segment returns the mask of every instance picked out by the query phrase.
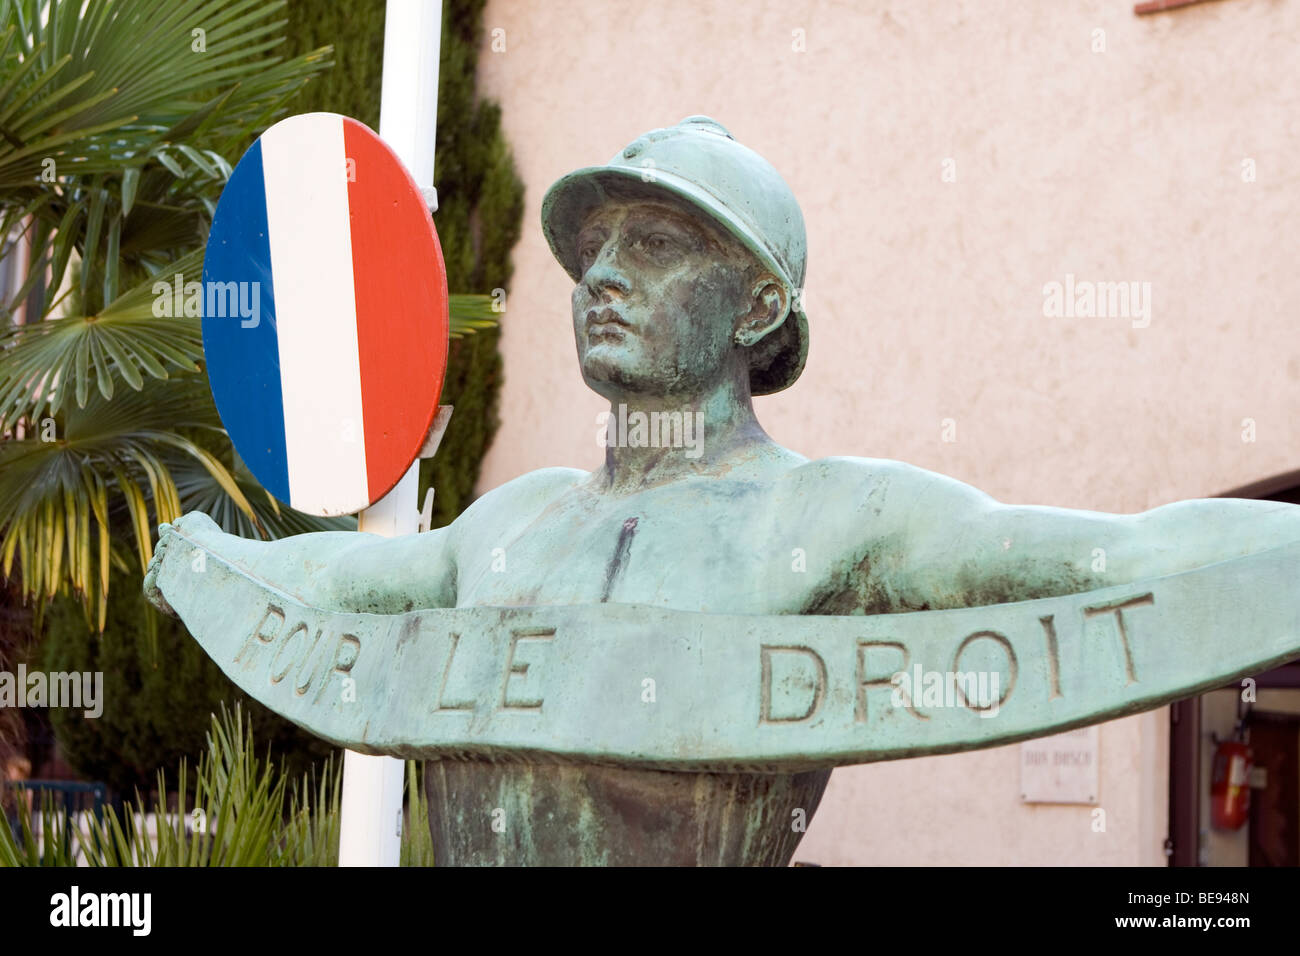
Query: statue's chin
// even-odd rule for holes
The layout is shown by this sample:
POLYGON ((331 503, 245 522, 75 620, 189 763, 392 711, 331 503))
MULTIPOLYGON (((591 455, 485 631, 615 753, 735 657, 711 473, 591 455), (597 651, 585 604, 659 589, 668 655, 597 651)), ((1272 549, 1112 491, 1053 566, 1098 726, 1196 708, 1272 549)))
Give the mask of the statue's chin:
POLYGON ((602 344, 589 349, 583 359, 581 364, 584 380, 590 389, 607 398, 613 398, 630 393, 638 393, 653 389, 653 383, 645 379, 624 349, 602 344))
POLYGON ((599 351, 593 349, 584 356, 580 363, 584 381, 591 390, 611 401, 663 400, 667 399, 687 403, 717 384, 724 372, 719 371, 713 379, 701 374, 691 374, 678 371, 674 374, 666 374, 660 369, 647 370, 640 362, 633 361, 626 354, 616 355, 602 346, 599 351))

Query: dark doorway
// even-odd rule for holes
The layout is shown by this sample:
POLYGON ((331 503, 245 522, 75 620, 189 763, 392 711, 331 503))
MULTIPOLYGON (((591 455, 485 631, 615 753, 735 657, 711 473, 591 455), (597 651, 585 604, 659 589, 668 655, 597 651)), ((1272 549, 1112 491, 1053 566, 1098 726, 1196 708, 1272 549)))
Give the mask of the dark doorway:
POLYGON ((1255 712, 1249 721, 1251 746, 1257 771, 1267 781, 1266 786, 1252 791, 1249 827, 1249 866, 1300 866, 1300 715, 1255 712))

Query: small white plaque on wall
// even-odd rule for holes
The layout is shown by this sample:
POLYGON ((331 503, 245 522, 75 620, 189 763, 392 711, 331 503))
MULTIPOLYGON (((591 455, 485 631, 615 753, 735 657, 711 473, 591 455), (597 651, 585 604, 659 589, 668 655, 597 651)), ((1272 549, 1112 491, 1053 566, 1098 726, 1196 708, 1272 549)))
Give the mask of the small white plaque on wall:
POLYGON ((1099 726, 1094 726, 1048 737, 1022 742, 1020 746, 1021 780, 1021 800, 1028 803, 1097 804, 1099 791, 1099 726))

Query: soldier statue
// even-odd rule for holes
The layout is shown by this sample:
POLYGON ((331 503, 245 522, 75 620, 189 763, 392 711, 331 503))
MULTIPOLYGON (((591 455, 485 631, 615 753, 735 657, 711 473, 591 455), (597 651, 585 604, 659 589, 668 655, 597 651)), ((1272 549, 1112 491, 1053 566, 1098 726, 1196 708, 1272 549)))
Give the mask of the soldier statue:
MULTIPOLYGON (((1225 499, 1183 501, 1131 516, 1000 503, 958 480, 895 461, 845 456, 811 461, 771 440, 756 418, 751 398, 781 391, 799 379, 808 350, 809 324, 804 309, 806 242, 803 216, 791 190, 772 166, 709 117, 695 116, 638 137, 606 164, 573 171, 551 186, 542 204, 542 225, 551 250, 572 280, 573 333, 583 381, 611 405, 602 465, 590 472, 560 467, 535 470, 484 494, 447 527, 391 540, 352 532, 307 534, 267 543, 225 535, 206 515, 190 514, 163 529, 151 576, 169 561, 189 560, 168 542, 178 532, 307 605, 326 610, 395 616, 415 609, 625 604, 715 615, 887 615, 1028 601, 1174 574, 1300 540, 1300 508, 1280 503, 1225 499), (697 443, 675 447, 614 426, 629 419, 698 422, 697 443), (794 549, 806 556, 806 568, 791 572, 794 549), (1094 571, 1096 548, 1107 554, 1105 572, 1094 571)), ((496 754, 470 754, 426 764, 436 856, 440 863, 786 864, 802 834, 789 823, 796 808, 812 818, 831 770, 700 772, 613 766, 597 761, 513 761, 496 754), (523 822, 504 834, 491 826, 496 807, 523 822)))

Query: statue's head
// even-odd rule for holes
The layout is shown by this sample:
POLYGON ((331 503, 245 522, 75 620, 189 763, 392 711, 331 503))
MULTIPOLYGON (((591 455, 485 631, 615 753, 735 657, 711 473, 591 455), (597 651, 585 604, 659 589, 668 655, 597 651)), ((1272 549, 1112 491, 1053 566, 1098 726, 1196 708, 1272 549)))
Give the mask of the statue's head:
POLYGON ((806 239, 802 214, 788 186, 763 158, 735 141, 723 127, 707 117, 696 116, 639 137, 604 166, 580 169, 556 181, 542 201, 543 228, 553 253, 576 283, 572 296, 575 337, 584 379, 597 393, 607 396, 694 394, 730 375, 755 395, 777 392, 793 383, 803 369, 809 333, 801 302, 806 260, 806 239))

